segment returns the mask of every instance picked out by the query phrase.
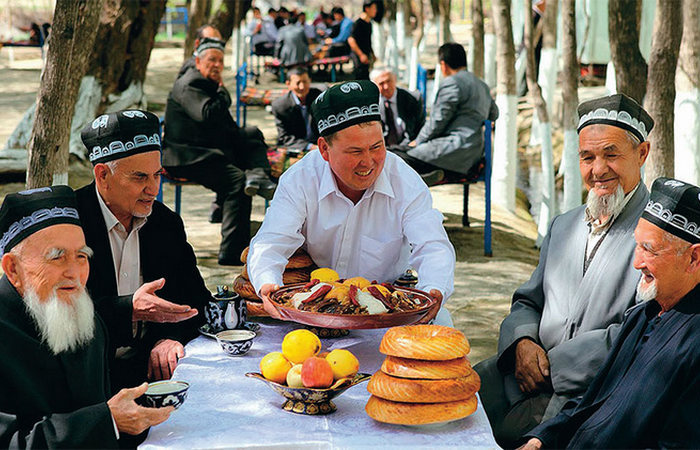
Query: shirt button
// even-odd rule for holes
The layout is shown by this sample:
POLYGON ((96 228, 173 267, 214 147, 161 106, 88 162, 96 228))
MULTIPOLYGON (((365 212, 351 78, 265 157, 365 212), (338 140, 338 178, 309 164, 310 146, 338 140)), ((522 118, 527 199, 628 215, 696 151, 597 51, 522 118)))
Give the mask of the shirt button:
POLYGON ((122 276, 123 278, 127 278, 128 277, 128 273, 124 272, 123 271, 122 276))

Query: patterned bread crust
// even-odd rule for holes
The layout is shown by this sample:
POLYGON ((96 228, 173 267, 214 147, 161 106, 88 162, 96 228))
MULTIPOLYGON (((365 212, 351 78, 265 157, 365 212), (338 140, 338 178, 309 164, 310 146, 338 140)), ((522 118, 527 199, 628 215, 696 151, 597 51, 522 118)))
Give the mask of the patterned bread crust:
POLYGON ((381 371, 394 377, 416 379, 448 379, 464 377, 468 376, 473 370, 469 362, 465 357, 442 361, 429 361, 403 358, 391 356, 387 356, 382 365, 381 371))
POLYGON ((243 276, 239 275, 234 279, 233 284, 233 290, 237 293, 242 297, 246 299, 261 301, 261 300, 257 295, 250 281, 246 280, 243 276))
POLYGON ((370 379, 367 389, 373 395, 390 401, 409 403, 429 403, 448 402, 464 400, 476 393, 480 387, 480 378, 474 370, 467 377, 439 380, 411 379, 394 377, 378 370, 370 379))
POLYGON ((415 325, 390 328, 383 337, 379 347, 380 352, 387 355, 413 359, 438 361, 450 360, 466 356, 470 350, 469 344, 464 334, 453 328, 436 325, 415 325))
POLYGON ((406 425, 421 425, 461 419, 470 415, 476 411, 478 403, 475 394, 466 399, 452 402, 419 404, 421 403, 400 403, 382 399, 373 395, 369 399, 365 409, 368 415, 375 420, 386 423, 406 425))

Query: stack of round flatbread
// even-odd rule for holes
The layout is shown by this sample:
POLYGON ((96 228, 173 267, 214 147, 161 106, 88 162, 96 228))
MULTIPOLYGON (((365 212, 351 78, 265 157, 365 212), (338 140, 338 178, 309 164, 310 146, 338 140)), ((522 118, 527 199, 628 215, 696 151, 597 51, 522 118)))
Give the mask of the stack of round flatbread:
POLYGON ((466 358, 470 348, 466 337, 457 329, 435 325, 415 325, 390 328, 382 339, 379 351, 387 356, 380 370, 373 375, 367 388, 371 395, 365 409, 369 416, 380 422, 407 425, 419 425, 457 420, 469 416, 477 409, 476 394, 480 387, 480 379, 466 358))
MULTIPOLYGON (((262 303, 249 279, 247 271, 247 259, 249 248, 246 248, 241 255, 241 260, 244 264, 240 274, 233 280, 233 290, 247 300, 248 316, 268 316, 263 307, 262 303)), ((298 249, 290 258, 283 274, 283 282, 285 285, 295 283, 310 281, 310 274, 316 267, 313 261, 308 254, 303 249, 298 249)))

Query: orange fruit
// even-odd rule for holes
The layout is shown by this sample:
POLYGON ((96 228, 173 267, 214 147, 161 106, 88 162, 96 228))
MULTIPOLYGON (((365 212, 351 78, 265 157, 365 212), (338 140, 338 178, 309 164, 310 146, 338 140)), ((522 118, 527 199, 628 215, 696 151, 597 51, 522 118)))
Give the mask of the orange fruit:
POLYGON ((334 379, 336 381, 341 378, 354 376, 359 370, 359 361, 350 351, 343 349, 334 349, 326 356, 326 360, 330 363, 334 379))
POLYGON ((284 356, 281 352, 271 352, 263 357, 260 363, 260 369, 264 378, 281 384, 285 384, 288 371, 289 371, 292 365, 284 356))
POLYGON ((297 329, 286 334, 282 343, 282 353, 286 359, 294 364, 300 364, 310 357, 316 356, 321 349, 321 342, 317 335, 306 329, 297 329))

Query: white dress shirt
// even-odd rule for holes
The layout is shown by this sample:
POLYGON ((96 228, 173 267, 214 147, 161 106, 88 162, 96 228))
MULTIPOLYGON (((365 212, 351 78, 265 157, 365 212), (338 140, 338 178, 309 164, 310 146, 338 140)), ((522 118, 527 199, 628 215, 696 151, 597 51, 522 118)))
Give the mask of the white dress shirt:
MULTIPOLYGON (((282 285, 282 273, 290 257, 297 248, 303 247, 319 267, 329 267, 337 271, 341 278, 360 276, 381 282, 392 282, 410 267, 417 269, 419 281, 416 288, 423 290, 438 289, 446 301, 453 291, 455 260, 455 253, 442 224, 443 215, 432 207, 432 198, 428 189, 418 174, 396 155, 387 152, 384 168, 373 186, 367 189, 357 205, 340 192, 328 163, 322 158, 318 150, 313 150, 283 174, 261 227, 251 243, 247 264, 250 279, 257 292, 266 283, 282 285)), ((447 311, 442 309, 437 322, 452 324, 447 311)))
POLYGON ((398 137, 400 142, 403 140, 405 131, 405 124, 403 120, 399 115, 397 105, 397 96, 398 88, 395 88, 392 96, 388 99, 380 95, 380 100, 379 104, 380 110, 380 115, 384 123, 386 123, 385 102, 388 101, 392 110, 398 137))

